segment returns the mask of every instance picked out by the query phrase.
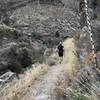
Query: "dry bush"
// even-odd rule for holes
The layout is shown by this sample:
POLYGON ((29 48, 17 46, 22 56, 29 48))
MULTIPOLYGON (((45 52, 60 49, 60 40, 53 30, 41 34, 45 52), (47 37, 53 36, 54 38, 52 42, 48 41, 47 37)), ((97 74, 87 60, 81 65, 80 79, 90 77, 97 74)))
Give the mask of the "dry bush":
POLYGON ((47 63, 51 66, 56 64, 59 63, 59 58, 57 54, 55 54, 57 53, 53 54, 50 56, 49 57, 47 61, 47 63))
POLYGON ((98 52, 94 54, 92 53, 89 54, 84 61, 85 65, 86 63, 87 65, 92 63, 95 56, 100 56, 100 52, 98 52))
POLYGON ((17 81, 14 85, 10 86, 9 85, 9 89, 8 87, 4 92, 5 92, 2 98, 2 99, 7 100, 20 100, 20 97, 21 99, 24 95, 25 94, 26 94, 30 86, 33 85, 36 80, 40 78, 41 75, 45 74, 48 70, 49 66, 44 64, 35 66, 33 64, 33 67, 29 69, 29 70, 25 72, 25 74, 24 78, 17 81))

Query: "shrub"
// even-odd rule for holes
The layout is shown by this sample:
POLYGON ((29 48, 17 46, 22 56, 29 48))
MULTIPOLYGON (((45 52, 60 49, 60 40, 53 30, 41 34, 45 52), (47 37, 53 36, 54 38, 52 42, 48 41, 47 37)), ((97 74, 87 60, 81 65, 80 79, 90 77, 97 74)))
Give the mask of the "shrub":
POLYGON ((13 30, 7 29, 1 29, 0 27, 0 38, 5 37, 13 38, 17 38, 18 36, 17 32, 13 30))
POLYGON ((90 100, 87 96, 80 94, 76 94, 78 95, 74 95, 71 100, 90 100))

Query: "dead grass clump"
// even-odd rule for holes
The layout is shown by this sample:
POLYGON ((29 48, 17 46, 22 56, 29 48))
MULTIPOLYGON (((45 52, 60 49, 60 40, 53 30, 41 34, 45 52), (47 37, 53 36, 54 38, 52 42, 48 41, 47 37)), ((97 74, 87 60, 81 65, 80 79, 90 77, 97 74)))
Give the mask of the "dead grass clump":
POLYGON ((57 64, 59 62, 59 58, 56 53, 54 54, 53 54, 50 56, 49 57, 47 61, 48 65, 52 66, 53 65, 57 64))
POLYGON ((77 57, 74 55, 73 51, 76 51, 75 44, 73 43, 75 43, 73 38, 71 39, 70 39, 64 42, 64 45, 66 50, 64 56, 64 58, 62 63, 64 68, 63 67, 64 70, 63 71, 70 77, 74 77, 74 76, 76 72, 76 67, 75 66, 77 65, 78 61, 77 57), (66 68, 66 66, 67 66, 67 67, 66 68))
POLYGON ((17 82, 16 83, 14 86, 9 87, 9 89, 7 89, 6 94, 5 94, 3 99, 6 100, 20 100, 20 98, 22 98, 27 92, 30 86, 34 84, 35 80, 39 79, 41 75, 45 74, 48 70, 49 66, 44 64, 40 65, 36 66, 38 67, 34 67, 34 64, 33 67, 28 70, 27 72, 26 70, 25 77, 22 79, 21 79, 17 82))

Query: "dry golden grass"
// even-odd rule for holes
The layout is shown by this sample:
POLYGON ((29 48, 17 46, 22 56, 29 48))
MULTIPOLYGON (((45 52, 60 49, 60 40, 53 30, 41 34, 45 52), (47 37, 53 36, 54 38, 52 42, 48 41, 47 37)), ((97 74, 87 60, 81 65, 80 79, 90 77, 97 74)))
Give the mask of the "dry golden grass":
MULTIPOLYGON (((70 77, 74 77, 74 74, 75 76, 77 66, 76 66, 78 63, 78 59, 74 53, 76 51, 75 40, 76 39, 70 38, 68 39, 63 42, 64 48, 64 56, 62 60, 61 67, 63 68, 61 68, 64 72, 65 73, 70 77)), ((55 53, 51 55, 49 60, 49 64, 50 62, 53 63, 59 63, 61 59, 59 59, 58 55, 55 53)))
POLYGON ((49 56, 48 61, 49 66, 50 65, 54 65, 58 63, 59 63, 59 58, 57 53, 53 53, 53 54, 49 56))
POLYGON ((67 40, 63 43, 63 44, 65 48, 65 52, 64 56, 63 61, 62 63, 64 68, 63 68, 65 73, 70 77, 73 78, 76 72, 76 67, 78 66, 76 66, 78 62, 78 60, 76 56, 74 55, 73 51, 76 51, 75 42, 76 41, 72 38, 67 40))
MULTIPOLYGON (((66 91, 65 89, 67 89, 65 88, 71 85, 71 82, 75 76, 77 72, 77 69, 78 59, 75 55, 73 51, 76 51, 75 42, 76 41, 72 38, 70 39, 66 39, 68 40, 64 41, 63 46, 64 44, 65 53, 64 51, 64 56, 60 67, 63 67, 61 68, 62 72, 62 74, 65 76, 63 76, 65 80, 63 80, 63 81, 59 83, 60 85, 55 89, 57 90, 55 90, 58 96, 64 96, 64 95, 66 91)), ((61 78, 61 75, 60 76, 61 78)))
POLYGON ((96 55, 96 57, 100 56, 100 51, 94 54, 93 53, 93 52, 88 55, 84 61, 85 64, 87 65, 92 63, 95 57, 96 55))
POLYGON ((24 78, 17 81, 16 84, 12 85, 14 86, 8 86, 10 87, 5 90, 7 90, 3 97, 2 98, 2 99, 7 100, 21 100, 20 97, 21 99, 24 95, 25 94, 26 94, 30 86, 34 84, 35 80, 39 79, 41 75, 45 74, 48 70, 49 68, 49 66, 44 64, 40 64, 42 65, 39 65, 35 67, 34 66, 27 71, 26 70, 25 77, 24 78))

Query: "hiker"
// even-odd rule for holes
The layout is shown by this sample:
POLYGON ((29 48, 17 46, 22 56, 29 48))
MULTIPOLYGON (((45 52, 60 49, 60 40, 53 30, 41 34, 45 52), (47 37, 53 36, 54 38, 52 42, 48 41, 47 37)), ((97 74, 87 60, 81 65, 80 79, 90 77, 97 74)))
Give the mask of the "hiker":
POLYGON ((60 60, 60 64, 63 59, 64 47, 61 42, 60 42, 57 48, 58 53, 60 60))

